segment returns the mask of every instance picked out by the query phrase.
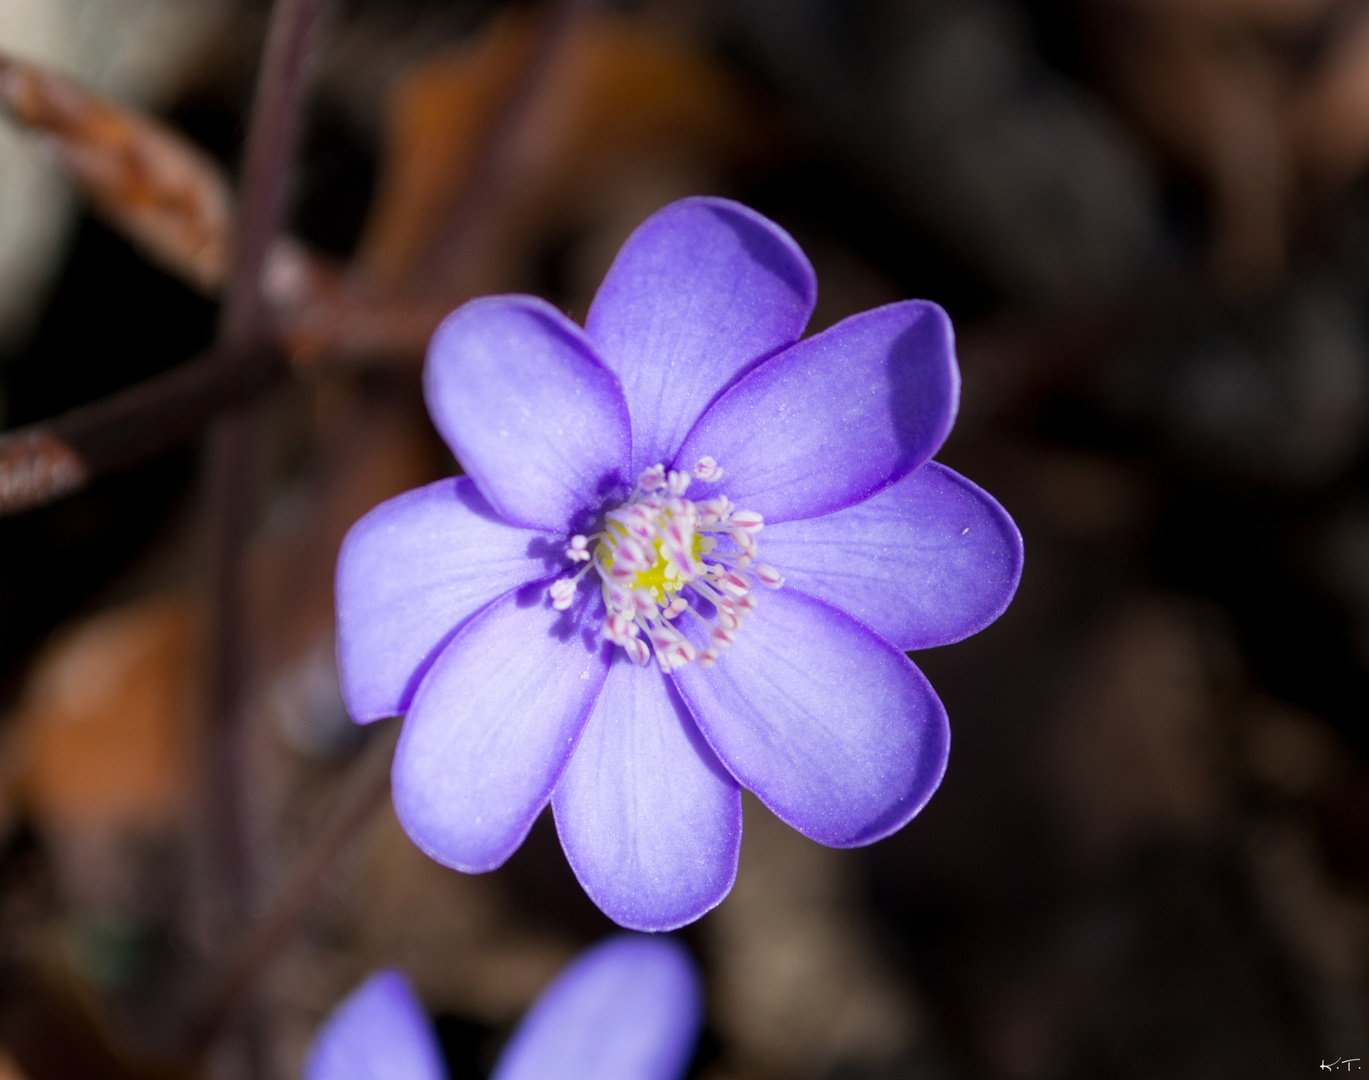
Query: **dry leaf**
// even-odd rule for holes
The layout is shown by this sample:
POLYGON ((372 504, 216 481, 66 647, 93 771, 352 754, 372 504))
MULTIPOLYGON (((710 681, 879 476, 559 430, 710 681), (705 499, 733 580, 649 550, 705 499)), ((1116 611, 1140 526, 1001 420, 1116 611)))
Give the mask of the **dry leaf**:
POLYGON ((55 641, 38 660, 30 676, 20 711, 24 748, 20 793, 41 821, 62 824, 163 824, 182 811, 189 796, 197 705, 201 616, 190 602, 177 598, 155 598, 97 614, 55 641))
POLYGON ((0 57, 0 99, 15 119, 42 135, 95 209, 157 262, 209 294, 220 289, 225 278, 233 215, 232 195, 218 166, 184 138, 152 119, 119 106, 59 75, 20 61, 0 57))
POLYGON ((1299 150, 1310 170, 1320 178, 1335 183, 1347 182, 1369 162, 1369 18, 1361 17, 1334 44, 1322 65, 1314 72, 1291 106, 1290 121, 1299 150))
MULTIPOLYGON (((725 72, 680 44, 619 16, 582 21, 567 33, 496 170, 496 202, 471 226, 475 235, 460 254, 465 277, 449 282, 449 297, 510 287, 510 267, 518 267, 532 237, 544 238, 611 175, 643 160, 663 157, 710 165, 767 155, 774 141, 751 100, 725 72)), ((360 251, 359 262, 380 281, 398 283, 410 278, 431 252, 455 194, 465 190, 487 134, 535 46, 536 22, 518 14, 505 14, 477 45, 430 60, 410 73, 392 98, 379 192, 360 251)))

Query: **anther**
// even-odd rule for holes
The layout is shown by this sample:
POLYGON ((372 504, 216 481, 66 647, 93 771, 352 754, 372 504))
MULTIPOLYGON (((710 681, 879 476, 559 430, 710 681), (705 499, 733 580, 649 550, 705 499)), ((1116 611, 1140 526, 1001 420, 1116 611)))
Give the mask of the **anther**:
POLYGON ((666 484, 666 476, 664 466, 657 464, 643 471, 638 480, 638 486, 645 492, 653 492, 661 490, 666 484))
POLYGON ((760 531, 763 526, 763 516, 755 511, 745 510, 735 510, 730 517, 730 522, 736 528, 752 533, 760 531))
POLYGON ((644 666, 649 662, 650 654, 647 644, 636 637, 620 643, 631 661, 638 666, 644 666))
POLYGON ((576 581, 569 578, 560 578, 549 587, 549 594, 552 600, 552 605, 555 610, 564 611, 570 607, 576 591, 576 581))
POLYGON ((770 589, 779 589, 783 583, 783 578, 776 569, 766 564, 757 564, 751 569, 761 584, 770 589))
POLYGON ((721 478, 723 471, 711 456, 704 456, 694 466, 692 471, 695 478, 708 483, 715 482, 721 478))

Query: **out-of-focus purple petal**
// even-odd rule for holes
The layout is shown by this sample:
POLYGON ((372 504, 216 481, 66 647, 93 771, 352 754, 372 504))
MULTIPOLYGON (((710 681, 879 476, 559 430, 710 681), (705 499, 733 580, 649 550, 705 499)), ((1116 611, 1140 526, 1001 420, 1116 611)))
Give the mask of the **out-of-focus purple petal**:
POLYGON ((676 457, 677 468, 688 468, 701 457, 712 456, 725 472, 717 491, 730 496, 738 506, 761 513, 769 523, 822 515, 855 504, 906 475, 933 455, 950 432, 958 406, 959 376, 950 321, 941 307, 926 301, 905 301, 855 315, 769 359, 745 375, 705 412, 676 457))
POLYGON ((552 306, 531 296, 496 296, 470 301, 444 319, 431 340, 424 373, 425 396, 432 421, 489 503, 504 520, 520 526, 566 532, 580 527, 579 515, 599 504, 610 491, 621 489, 632 452, 628 411, 616 376, 597 359, 582 330, 552 306))
POLYGON ((950 747, 946 712, 926 679, 904 654, 844 612, 788 587, 765 596, 714 668, 705 671, 691 664, 673 675, 698 724, 724 764, 780 818, 805 835, 831 847, 861 846, 898 830, 925 805, 941 781, 950 747))
POLYGON ((1021 578, 1023 555, 1021 535, 1010 517, 990 495, 952 470, 931 461, 862 503, 821 517, 792 521, 765 528, 761 535, 763 559, 783 572, 787 585, 824 600, 852 614, 902 650, 920 649, 958 641, 984 628, 1005 611, 1021 578))
POLYGON ((560 558, 561 539, 545 533, 512 527, 499 520, 468 478, 450 478, 404 493, 377 506, 353 525, 342 545, 336 575, 338 667, 344 701, 353 720, 364 723, 404 712, 420 679, 441 649, 467 618, 503 593, 552 571, 560 558))
POLYGON ((397 971, 382 971, 372 976, 337 1007, 315 1037, 304 1068, 304 1080, 446 1080, 446 1072, 434 1033, 427 1016, 406 978, 397 971))
POLYGON ((698 973, 684 949, 669 939, 624 935, 607 940, 581 954, 539 998, 514 1033, 491 1079, 497 1080, 679 1080, 688 1068, 702 1023, 702 991, 698 973))
POLYGON ((434 860, 469 873, 486 872, 502 864, 521 843, 551 793, 601 690, 607 669, 607 652, 584 618, 550 609, 541 583, 507 594, 475 616, 444 650, 420 684, 404 722, 393 763, 393 800, 397 815, 411 839, 434 860))
POLYGON ((673 203, 644 222, 623 245, 598 292, 586 319, 586 332, 602 359, 619 375, 632 417, 635 471, 672 460, 691 427, 716 395, 752 363, 796 341, 806 325, 817 295, 812 266, 792 238, 770 220, 731 200, 698 196, 673 203))
POLYGON ((730 890, 735 877, 741 837, 741 791, 702 738, 673 685, 655 669, 637 669, 619 651, 584 733, 551 799, 558 830, 568 860, 588 895, 614 921, 633 930, 670 930, 694 921, 720 902, 730 890))

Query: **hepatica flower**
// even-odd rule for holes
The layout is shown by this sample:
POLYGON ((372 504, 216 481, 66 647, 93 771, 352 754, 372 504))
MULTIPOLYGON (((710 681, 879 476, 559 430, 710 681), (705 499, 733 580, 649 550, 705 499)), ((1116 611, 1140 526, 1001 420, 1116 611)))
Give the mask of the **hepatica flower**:
MULTIPOLYGON (((698 974, 686 953, 672 941, 623 935, 588 949, 543 992, 512 1036, 491 1077, 498 1080, 678 1080, 688 1067, 702 1022, 702 994, 698 974)), ((383 971, 374 975, 336 1008, 318 1034, 307 1058, 303 1080, 447 1080, 435 1033, 409 982, 399 971, 383 971)))
POLYGON ((452 313, 433 337, 424 374, 428 411, 467 474, 409 492, 379 506, 354 525, 342 548, 337 577, 339 664, 345 701, 357 722, 406 714, 393 766, 395 808, 409 836, 434 859, 467 873, 491 870, 509 858, 549 800, 567 858, 590 897, 622 926, 658 931, 690 923, 725 897, 736 875, 743 786, 802 834, 831 847, 864 846, 899 829, 926 804, 945 771, 950 736, 943 705, 904 651, 942 645, 979 631, 1006 608, 1020 577, 1021 541, 1013 522, 988 494, 931 458, 952 428, 960 384, 949 320, 936 304, 909 300, 862 313, 801 341, 817 292, 812 269, 792 239, 772 222, 731 201, 697 197, 668 206, 639 227, 618 254, 581 328, 548 304, 525 295, 477 299, 452 313))

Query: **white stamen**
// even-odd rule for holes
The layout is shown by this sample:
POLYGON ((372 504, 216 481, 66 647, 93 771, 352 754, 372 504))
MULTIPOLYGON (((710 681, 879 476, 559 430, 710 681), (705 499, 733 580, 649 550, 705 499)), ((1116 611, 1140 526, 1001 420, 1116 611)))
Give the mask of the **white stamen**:
POLYGON ((783 578, 776 569, 766 564, 756 564, 752 571, 763 586, 772 589, 779 589, 783 584, 783 578))
POLYGON ((693 467, 693 473, 694 477, 704 482, 711 483, 721 479, 723 472, 711 456, 704 456, 693 467))
POLYGON ((663 465, 657 464, 642 472, 638 481, 638 486, 644 492, 655 492, 664 488, 666 484, 666 473, 663 465))
POLYGON ((586 565, 551 584, 548 590, 554 609, 567 610, 574 601, 580 578, 593 569, 598 575, 607 612, 600 631, 604 640, 622 647, 633 664, 646 665, 654 654, 661 671, 668 673, 694 662, 710 668, 742 629, 745 616, 756 609, 755 583, 778 589, 784 581, 775 568, 754 562, 759 547, 756 535, 764 524, 761 514, 736 508, 725 495, 696 503, 684 497, 692 481, 717 482, 723 471, 712 457, 702 457, 688 473, 656 465, 643 471, 629 500, 606 513, 603 531, 571 536, 565 549, 568 561, 586 565), (700 652, 672 622, 687 612, 709 633, 709 646, 700 652), (692 604, 701 603, 713 613, 706 618, 692 604))
POLYGON ((586 536, 577 534, 571 538, 567 555, 573 562, 588 562, 592 556, 587 549, 588 540, 586 536))
POLYGON ((763 526, 763 516, 757 512, 746 510, 736 510, 730 516, 730 520, 733 526, 751 533, 759 532, 763 526))
POLYGON ((624 642, 620 642, 629 658, 633 663, 639 666, 645 666, 650 660, 650 651, 645 642, 635 638, 624 642))
POLYGON ((571 606, 576 590, 576 580, 569 578, 560 578, 548 588, 553 608, 559 611, 567 610, 571 606))

